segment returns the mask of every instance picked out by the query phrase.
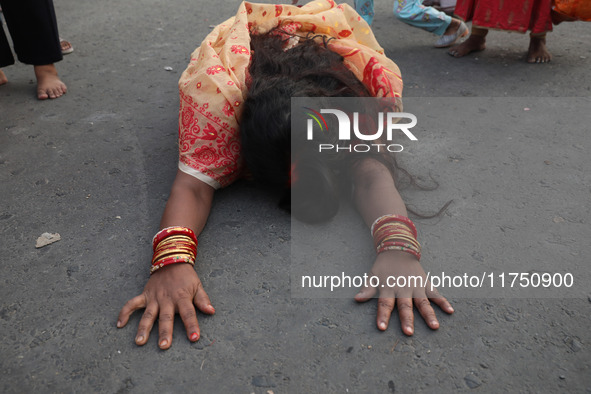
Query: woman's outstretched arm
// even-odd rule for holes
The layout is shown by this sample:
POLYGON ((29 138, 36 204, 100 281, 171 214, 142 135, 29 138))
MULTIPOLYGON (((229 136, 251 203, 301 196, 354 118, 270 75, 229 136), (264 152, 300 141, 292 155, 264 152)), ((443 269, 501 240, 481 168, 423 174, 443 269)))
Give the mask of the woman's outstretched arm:
MULTIPOLYGON (((360 302, 364 302, 372 298, 379 291, 377 318, 377 325, 380 330, 385 330, 388 326, 391 314, 396 304, 403 332, 407 335, 412 335, 414 331, 414 320, 413 301, 420 314, 431 329, 437 329, 439 324, 429 300, 431 300, 447 313, 453 313, 453 309, 450 303, 438 294, 436 290, 431 290, 425 283, 425 287, 391 287, 387 286, 378 288, 372 287, 363 288, 354 298, 360 302)), ((378 217, 392 214, 407 217, 407 212, 403 201, 395 186, 394 180, 391 173, 384 164, 374 159, 365 159, 354 166, 353 173, 355 188, 354 197, 356 205, 365 222, 370 227, 378 217)), ((409 277, 420 276, 426 280, 426 275, 417 258, 413 255, 402 251, 392 250, 379 253, 369 275, 378 276, 381 284, 386 283, 387 277, 409 277)))
MULTIPOLYGON (((127 323, 131 314, 138 309, 146 308, 140 321, 135 339, 136 345, 144 345, 147 341, 155 320, 158 319, 159 343, 160 348, 167 349, 171 347, 174 317, 178 312, 183 321, 189 340, 195 342, 201 336, 196 314, 195 305, 201 312, 212 315, 215 311, 192 265, 188 264, 172 264, 157 270, 150 277, 142 293, 128 301, 121 310, 118 318, 117 327, 124 327, 127 323)), ((160 224, 160 228, 175 226, 187 227, 193 230, 197 236, 201 233, 207 220, 211 207, 214 189, 203 182, 179 170, 176 177, 160 224)), ((146 272, 149 272, 149 265, 146 265, 146 272)))

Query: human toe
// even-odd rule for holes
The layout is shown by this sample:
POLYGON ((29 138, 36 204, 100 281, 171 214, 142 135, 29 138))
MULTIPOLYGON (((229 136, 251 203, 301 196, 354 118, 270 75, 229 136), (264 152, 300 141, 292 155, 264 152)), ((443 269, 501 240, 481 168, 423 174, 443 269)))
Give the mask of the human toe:
POLYGON ((41 100, 45 100, 49 98, 50 97, 46 90, 38 90, 37 93, 38 99, 41 100))

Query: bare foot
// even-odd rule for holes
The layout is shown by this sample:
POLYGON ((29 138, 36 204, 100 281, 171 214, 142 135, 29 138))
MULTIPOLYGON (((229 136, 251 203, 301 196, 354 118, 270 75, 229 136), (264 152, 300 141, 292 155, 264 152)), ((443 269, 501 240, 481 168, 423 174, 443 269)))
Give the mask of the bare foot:
POLYGON ((458 57, 462 57, 472 52, 482 51, 486 48, 485 43, 485 37, 483 36, 471 34, 465 41, 458 45, 451 48, 448 52, 451 56, 458 57))
POLYGON ((59 79, 57 70, 53 64, 48 65, 34 66, 35 73, 37 80, 37 91, 38 99, 43 100, 50 98, 53 99, 60 97, 67 92, 67 86, 59 79))
POLYGON ((532 36, 530 39, 530 43, 527 56, 527 63, 546 63, 551 61, 552 55, 548 51, 546 45, 546 41, 545 37, 540 37, 532 36))
POLYGON ((8 81, 7 77, 6 76, 2 70, 0 70, 0 85, 6 84, 8 81))

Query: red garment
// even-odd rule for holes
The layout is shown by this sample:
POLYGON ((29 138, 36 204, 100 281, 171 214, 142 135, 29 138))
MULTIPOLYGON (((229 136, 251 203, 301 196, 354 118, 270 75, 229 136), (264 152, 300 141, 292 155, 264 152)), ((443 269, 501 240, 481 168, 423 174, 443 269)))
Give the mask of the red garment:
POLYGON ((514 31, 524 33, 529 30, 534 34, 541 34, 552 30, 551 12, 552 0, 458 0, 455 9, 455 14, 465 21, 471 21, 474 26, 478 27, 514 31))

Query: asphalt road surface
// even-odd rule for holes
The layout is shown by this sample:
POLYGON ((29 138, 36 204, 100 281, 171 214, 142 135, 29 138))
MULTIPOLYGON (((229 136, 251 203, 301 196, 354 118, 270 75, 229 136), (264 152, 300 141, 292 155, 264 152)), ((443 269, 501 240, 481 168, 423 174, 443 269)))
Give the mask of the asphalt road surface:
MULTIPOLYGON (((441 329, 431 332, 418 316, 414 337, 403 336, 396 316, 385 333, 375 326, 376 301, 356 305, 351 288, 348 297, 306 297, 293 291, 298 279, 290 271, 290 219, 277 205, 277 197, 244 181, 219 192, 207 227, 201 237, 197 270, 218 313, 211 317, 199 315, 202 338, 191 345, 177 317, 171 350, 158 350, 155 331, 146 346, 136 347, 134 337, 140 312, 122 330, 115 327, 118 311, 128 299, 140 293, 149 275, 150 241, 157 228, 177 166, 177 82, 192 52, 214 25, 233 15, 239 1, 89 1, 55 0, 61 36, 71 41, 76 50, 56 66, 69 91, 58 100, 37 101, 32 67, 19 64, 4 69, 10 82, 0 88, 0 287, 0 392, 212 393, 404 392, 591 392, 590 192, 591 24, 561 23, 547 38, 553 61, 544 65, 525 64, 528 36, 494 31, 489 34, 487 50, 458 60, 433 47, 435 37, 395 20, 391 2, 378 2, 373 31, 389 57, 399 65, 404 81, 405 110, 418 114, 417 141, 399 156, 403 165, 426 182, 436 180, 440 187, 432 191, 403 189, 404 200, 421 212, 434 212, 448 200, 454 201, 439 219, 416 219, 425 253, 421 264, 432 273, 491 275, 526 273, 573 274, 574 286, 553 292, 448 290, 456 312, 450 317, 438 312, 441 329), (37 250, 34 243, 44 232, 59 233, 62 240, 37 250)), ((357 266, 361 273, 370 268, 372 253, 366 231, 353 211, 344 209, 338 223, 358 230, 346 241, 361 258, 357 266)))

